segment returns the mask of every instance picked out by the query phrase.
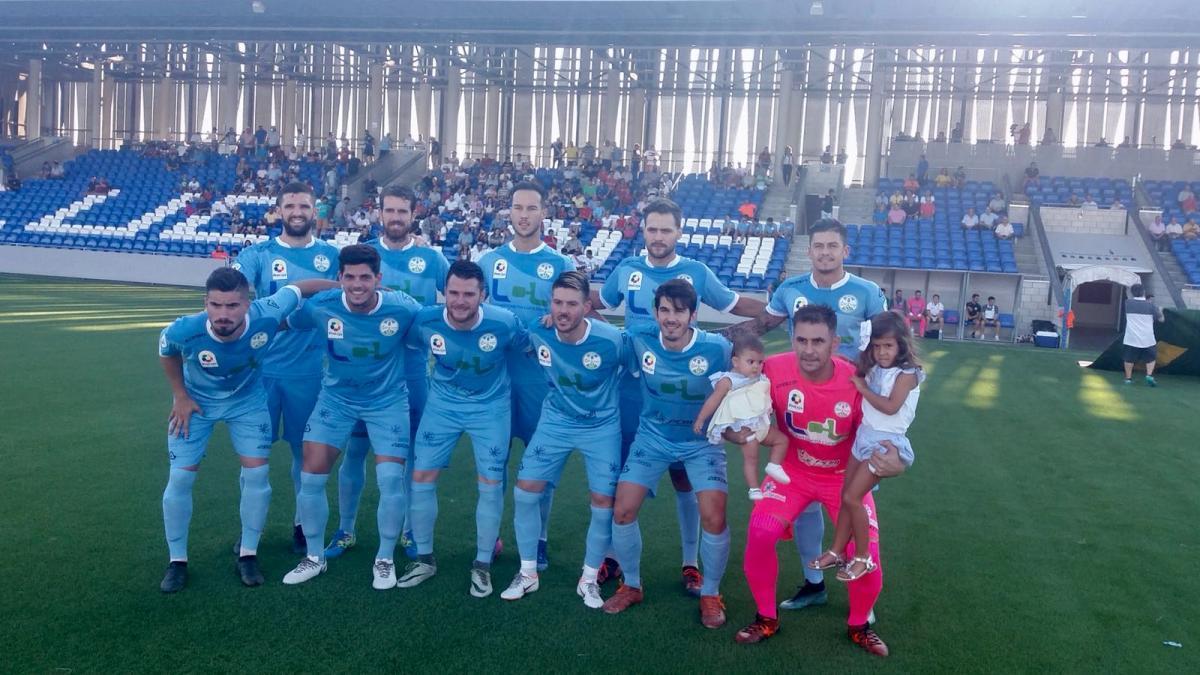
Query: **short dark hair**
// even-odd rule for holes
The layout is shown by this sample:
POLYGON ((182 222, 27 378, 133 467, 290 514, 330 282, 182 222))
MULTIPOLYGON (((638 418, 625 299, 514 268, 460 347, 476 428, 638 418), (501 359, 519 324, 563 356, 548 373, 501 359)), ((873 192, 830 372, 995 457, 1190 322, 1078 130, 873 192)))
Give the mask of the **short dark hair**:
POLYGON ((305 194, 309 195, 310 199, 315 202, 315 194, 312 186, 305 182, 299 181, 293 181, 284 185, 280 191, 276 201, 277 206, 281 206, 283 196, 289 194, 305 194))
POLYGON ((832 334, 836 334, 837 326, 837 315, 831 307, 821 304, 809 304, 796 309, 793 315, 793 324, 805 323, 817 325, 822 324, 826 326, 832 334))
POLYGON ((1130 291, 1131 297, 1144 297, 1144 288, 1143 284, 1139 283, 1135 283, 1130 286, 1130 291))
POLYGON ((765 354, 765 348, 761 339, 755 334, 745 331, 738 331, 733 335, 731 355, 738 355, 746 351, 755 351, 761 354, 765 354))
POLYGON ((987 298, 989 302, 995 300, 995 296, 988 296, 988 298, 987 298))
POLYGON ((654 309, 658 308, 662 299, 668 299, 676 309, 681 306, 693 312, 698 308, 698 296, 692 284, 685 280, 677 278, 663 283, 656 288, 654 295, 654 309))
POLYGON ((409 205, 409 210, 414 210, 416 205, 416 197, 414 191, 406 186, 398 184, 390 185, 383 188, 380 193, 380 206, 382 207, 384 199, 388 197, 403 199, 407 200, 409 205))
POLYGON ((552 285, 552 290, 561 288, 579 291, 583 296, 585 300, 590 299, 590 283, 586 275, 578 271, 572 270, 561 273, 555 280, 552 285))
POLYGON ((482 268, 477 263, 466 260, 457 260, 450 265, 447 277, 447 284, 450 277, 456 277, 462 279, 474 279, 478 281, 481 291, 487 288, 482 268))
POLYGON ((546 197, 546 192, 544 187, 538 182, 529 180, 523 180, 516 183, 510 191, 510 195, 514 195, 519 191, 535 191, 539 196, 539 203, 544 204, 546 197))
POLYGON ((379 253, 374 247, 364 244, 356 244, 343 247, 338 256, 340 274, 348 265, 367 264, 375 275, 379 275, 381 267, 381 261, 379 253))
POLYGON ((678 204, 671 200, 666 198, 657 198, 650 201, 642 211, 642 220, 644 224, 650 214, 668 214, 672 216, 676 227, 682 229, 682 211, 678 204))
POLYGON ((213 271, 206 280, 205 289, 206 293, 210 291, 219 291, 223 292, 242 291, 249 294, 249 284, 247 278, 240 270, 229 267, 222 267, 213 271))
POLYGON ((971 297, 974 299, 979 297, 979 293, 973 293, 971 297))
POLYGON ((834 218, 821 218, 809 227, 809 232, 810 240, 813 235, 822 232, 836 232, 844 244, 847 240, 847 231, 844 225, 834 218))

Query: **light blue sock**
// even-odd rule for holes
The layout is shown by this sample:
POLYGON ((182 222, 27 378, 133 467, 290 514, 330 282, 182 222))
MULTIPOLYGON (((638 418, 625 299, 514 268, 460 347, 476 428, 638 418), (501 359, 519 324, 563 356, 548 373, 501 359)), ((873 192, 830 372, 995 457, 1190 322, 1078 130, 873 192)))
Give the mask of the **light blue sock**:
POLYGON ((543 541, 548 541, 548 529, 549 519, 552 507, 555 490, 554 485, 547 483, 541 496, 540 507, 540 516, 541 526, 539 539, 543 541))
POLYGON ((370 446, 368 437, 351 434, 338 475, 339 529, 348 533, 355 533, 356 521, 362 492, 364 488, 366 475, 365 461, 370 446))
POLYGON ((612 521, 613 509, 591 505, 591 516, 586 536, 584 564, 589 567, 599 568, 612 545, 612 521))
POLYGON ((301 524, 301 498, 300 498, 302 478, 303 454, 303 444, 290 445, 292 456, 292 460, 290 471, 293 483, 295 502, 295 511, 293 525, 301 524))
POLYGON ((719 595, 719 587, 727 566, 730 549, 730 533, 728 527, 720 534, 713 534, 702 530, 701 537, 700 555, 703 563, 703 582, 701 590, 701 596, 719 595))
MULTIPOLYGON (((412 532, 410 511, 411 507, 411 499, 413 492, 413 470, 406 470, 404 478, 406 501, 405 511, 403 515, 402 533, 412 532)), ((412 443, 410 441, 409 453, 406 459, 406 466, 413 467, 415 460, 415 456, 412 443)), ((412 426, 414 437, 415 435, 416 425, 412 426)))
POLYGON ((250 552, 256 552, 265 525, 271 494, 269 479, 269 465, 264 465, 253 468, 241 467, 240 480, 241 489, 240 512, 242 526, 241 549, 250 552))
POLYGON ((409 514, 415 543, 419 554, 424 555, 429 555, 433 553, 433 534, 438 512, 438 505, 436 487, 436 483, 414 482, 410 500, 409 514))
POLYGON ((678 518, 681 538, 682 566, 698 566, 698 554, 700 531, 700 517, 698 500, 694 491, 676 493, 678 518))
POLYGON ((382 462, 376 464, 375 470, 380 493, 377 515, 380 542, 376 559, 394 559, 394 552, 399 536, 407 501, 404 486, 405 465, 394 462, 382 462))
POLYGON ((527 491, 519 487, 514 487, 514 527, 519 554, 522 561, 535 562, 537 558, 539 523, 541 517, 539 508, 542 503, 543 494, 527 491))
POLYGON ((824 528, 823 515, 819 504, 815 503, 804 510, 794 522, 794 539, 803 567, 805 580, 814 584, 823 583, 825 574, 821 571, 809 569, 807 563, 821 555, 823 542, 824 528))
POLYGON ((325 534, 329 513, 329 505, 325 487, 329 478, 329 474, 317 474, 301 472, 301 491, 299 496, 301 523, 307 542, 308 556, 324 559, 325 534))
POLYGON ((625 584, 635 588, 641 588, 640 575, 640 558, 642 550, 642 539, 638 520, 634 521, 628 524, 622 525, 614 523, 611 528, 612 536, 612 544, 625 579, 625 584))
POLYGON ((499 484, 489 484, 476 481, 479 494, 476 513, 477 531, 477 553, 476 562, 490 564, 492 560, 496 541, 499 533, 503 507, 503 486, 499 484))
POLYGON ((193 508, 192 493, 198 472, 172 468, 169 474, 169 479, 162 498, 164 526, 171 561, 187 561, 188 532, 193 508))

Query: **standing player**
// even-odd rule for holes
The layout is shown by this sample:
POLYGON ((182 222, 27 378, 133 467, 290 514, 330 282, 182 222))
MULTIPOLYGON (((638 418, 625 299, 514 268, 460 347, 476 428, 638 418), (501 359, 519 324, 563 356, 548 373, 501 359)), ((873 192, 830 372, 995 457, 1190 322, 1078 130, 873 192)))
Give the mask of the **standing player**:
MULTIPOLYGON (((296 503, 293 532, 293 551, 304 554, 307 547, 300 524, 299 499, 304 429, 320 391, 323 348, 317 331, 293 330, 285 332, 271 343, 263 359, 263 381, 267 394, 273 439, 283 438, 290 445, 293 460, 291 470, 296 503)), ((338 251, 334 246, 315 237, 314 196, 312 188, 306 183, 292 182, 283 187, 276 201, 282 217, 283 232, 278 236, 243 250, 232 266, 242 271, 254 288, 257 297, 267 297, 285 285, 301 279, 333 279, 337 276, 332 261, 337 259, 338 251)))
MULTIPOLYGON (((575 269, 575 263, 542 241, 545 191, 540 184, 530 181, 521 181, 512 188, 510 216, 514 237, 510 243, 485 254, 479 262, 485 276, 490 303, 508 309, 527 327, 536 326, 550 310, 551 285, 563 272, 575 269)), ((512 385, 512 435, 527 447, 536 428, 548 388, 546 377, 531 351, 516 353, 508 366, 512 385)), ((537 559, 539 571, 547 568, 548 562, 546 547, 549 515, 554 491, 553 485, 548 485, 543 492, 540 508, 541 520, 537 559)))
MULTIPOLYGON (((380 256, 383 287, 405 293, 424 306, 437 305, 438 293, 443 290, 449 264, 440 250, 418 245, 413 234, 412 219, 416 199, 411 189, 396 184, 382 190, 381 203, 382 236, 366 243, 376 249, 380 256)), ((356 543, 355 527, 360 498, 365 482, 365 461, 368 448, 365 425, 360 424, 355 427, 338 475, 339 527, 325 551, 326 558, 336 558, 356 543)), ((404 363, 410 414, 410 431, 415 434, 428 392, 428 360, 424 350, 406 347, 404 363)), ((406 515, 401 541, 410 557, 415 557, 415 547, 412 543, 406 515)), ((411 492, 411 470, 406 476, 406 494, 411 492)))
POLYGON ((683 463, 689 483, 696 488, 702 526, 699 554, 704 564, 704 579, 700 594, 700 615, 703 626, 714 629, 724 624, 725 615, 719 587, 728 560, 730 536, 726 523, 727 478, 725 448, 693 435, 692 426, 712 388, 709 375, 729 368, 731 345, 725 338, 694 327, 698 297, 693 284, 676 278, 657 286, 653 303, 657 324, 628 329, 630 369, 635 371, 644 388, 641 420, 617 489, 612 530, 612 543, 626 580, 602 606, 607 613, 616 614, 643 600, 640 570, 642 539, 637 517, 646 496, 653 493, 664 471, 672 464, 683 463))
MULTIPOLYGON (((861 418, 861 397, 852 381, 856 366, 848 360, 833 358, 837 335, 838 318, 830 306, 815 304, 802 307, 793 312, 793 352, 768 357, 762 372, 771 380, 774 412, 791 445, 783 467, 792 481, 785 485, 768 478, 763 483, 764 499, 756 503, 750 518, 743 568, 757 607, 757 619, 734 635, 739 643, 758 643, 779 630, 775 599, 778 565, 776 546, 797 516, 813 503, 823 505, 833 521, 837 519, 841 504, 845 470, 861 418)), ((873 654, 887 656, 887 647, 870 626, 869 615, 882 587, 877 517, 872 495, 868 493, 863 500, 870 522, 870 555, 877 569, 848 583, 849 604, 848 633, 851 640, 873 654)), ((886 451, 871 458, 871 472, 883 477, 897 475, 904 470, 895 447, 885 440, 886 451)))
POLYGON ((326 291, 307 302, 288 320, 289 326, 323 333, 327 356, 322 388, 304 436, 304 469, 301 479, 301 515, 308 548, 307 554, 283 580, 284 584, 299 584, 311 579, 326 570, 323 541, 329 512, 326 485, 333 464, 356 424, 364 423, 376 456, 376 474, 380 492, 378 510, 379 546, 373 566, 373 588, 383 590, 395 587, 394 549, 400 535, 405 503, 404 475, 410 448, 408 401, 403 369, 405 337, 420 306, 404 293, 378 290, 381 278, 379 252, 367 245, 350 245, 339 251, 338 263, 341 289, 326 291))
MULTIPOLYGON (((240 475, 242 528, 237 569, 243 585, 257 586, 264 582, 257 561, 257 547, 264 526, 271 493, 268 477, 268 464, 271 442, 266 393, 262 388, 261 355, 277 337, 281 322, 299 305, 302 291, 295 285, 285 285, 274 294, 249 302, 249 285, 243 273, 225 267, 214 271, 206 281, 205 311, 177 319, 160 333, 159 356, 174 398, 168 424, 169 479, 162 498, 164 525, 171 561, 159 588, 166 593, 181 591, 187 580, 187 541, 192 508, 192 491, 214 424, 225 421, 242 467, 240 475)), ((309 294, 326 287, 310 280, 303 290, 309 294)))
MULTIPOLYGON (((649 203, 643 211, 643 229, 646 245, 646 255, 622 259, 599 292, 593 295, 593 303, 612 309, 625 305, 625 330, 655 326, 655 294, 660 284, 673 279, 681 279, 692 284, 700 301, 716 310, 746 317, 758 316, 765 308, 761 301, 742 297, 725 286, 705 264, 676 254, 676 246, 682 233, 682 211, 673 201, 659 198, 649 203)), ((694 595, 700 595, 703 580, 697 566, 700 529, 700 516, 695 492, 681 463, 670 467, 671 480, 676 491, 677 507, 682 544, 682 574, 685 588, 694 595)), ((642 386, 628 373, 622 384, 621 406, 623 459, 628 452, 640 419, 642 386)))
MULTIPOLYGON (((836 353, 855 363, 864 342, 864 328, 869 339, 870 318, 881 311, 886 311, 886 302, 883 292, 875 283, 847 272, 844 268, 844 260, 850 253, 844 226, 835 219, 821 219, 810 227, 809 257, 812 267, 811 273, 791 277, 782 282, 773 294, 765 312, 755 319, 736 326, 730 330, 750 330, 760 336, 787 320, 789 336, 794 333, 793 316, 796 310, 807 305, 824 305, 834 310, 836 315, 836 353)), ((796 519, 794 531, 795 542, 802 561, 811 560, 823 551, 824 522, 819 505, 815 503, 796 519)), ((804 566, 805 581, 793 596, 780 605, 785 609, 796 609, 826 604, 827 594, 822 573, 804 566)))
POLYGON ((613 499, 620 470, 620 418, 618 404, 619 375, 626 359, 621 332, 608 323, 586 318, 593 310, 587 276, 575 270, 560 274, 553 283, 551 309, 554 325, 549 328, 536 321, 529 326, 531 348, 550 388, 536 432, 523 454, 514 491, 514 523, 522 567, 501 597, 513 601, 539 589, 538 566, 541 549, 538 538, 543 523, 539 507, 543 491, 558 481, 568 457, 576 448, 582 453, 590 491, 591 517, 587 533, 583 569, 576 591, 588 608, 600 608, 603 603, 597 581, 600 566, 611 545, 613 499))
POLYGON ((515 353, 528 348, 528 337, 519 320, 506 309, 484 303, 486 292, 483 272, 477 264, 465 260, 452 263, 445 285, 445 305, 422 308, 409 332, 409 345, 425 347, 432 355, 434 364, 429 396, 415 440, 410 516, 419 559, 409 565, 398 584, 402 588, 417 586, 438 571, 433 553, 433 537, 438 509, 436 483, 440 471, 448 465, 450 454, 464 433, 471 438, 475 459, 479 497, 476 511, 477 554, 470 573, 470 593, 475 597, 486 597, 492 593, 490 566, 502 516, 503 486, 509 452, 511 412, 511 387, 507 366, 515 353))

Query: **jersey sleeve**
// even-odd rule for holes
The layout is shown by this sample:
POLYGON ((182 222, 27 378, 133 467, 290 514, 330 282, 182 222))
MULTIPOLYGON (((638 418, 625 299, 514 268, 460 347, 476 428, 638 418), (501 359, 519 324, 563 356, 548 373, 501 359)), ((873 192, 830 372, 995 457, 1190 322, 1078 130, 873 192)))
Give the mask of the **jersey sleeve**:
POLYGON ((703 296, 700 300, 705 304, 724 313, 731 311, 739 300, 740 296, 725 285, 706 264, 704 270, 705 280, 703 286, 703 296))
POLYGON ((253 303, 264 316, 271 317, 281 322, 296 310, 300 304, 302 296, 298 287, 288 284, 273 295, 257 300, 253 303))
POLYGON ((772 294, 765 310, 770 314, 777 317, 784 317, 788 316, 788 308, 786 307, 782 292, 786 285, 781 284, 772 294))
POLYGON ((638 356, 635 343, 631 335, 627 332, 622 332, 622 347, 624 359, 623 366, 632 377, 637 378, 641 376, 640 364, 640 360, 638 356))
POLYGON ((287 323, 290 328, 299 330, 312 329, 316 327, 316 323, 314 313, 314 303, 310 301, 305 303, 289 315, 287 317, 287 323))
POLYGON ((179 320, 176 321, 164 328, 160 334, 158 352, 160 357, 169 357, 182 354, 182 350, 175 334, 178 330, 179 320))
POLYGON ((873 291, 868 291, 867 296, 866 311, 868 319, 882 312, 887 311, 886 303, 882 289, 876 286, 873 291))
POLYGON ((623 299, 623 295, 620 288, 620 279, 623 265, 619 265, 605 281, 599 293, 600 299, 605 308, 610 309, 614 309, 620 306, 623 299))
POLYGON ((252 246, 241 251, 231 265, 232 268, 242 272, 248 281, 251 288, 255 289, 261 266, 261 258, 258 246, 252 246))
POLYGON ((450 264, 448 260, 440 250, 434 249, 435 255, 435 267, 437 271, 436 286, 437 290, 444 294, 447 277, 449 272, 450 264))
POLYGON ((508 347, 508 351, 513 354, 521 354, 531 350, 531 345, 530 336, 528 331, 521 322, 514 317, 510 322, 511 337, 508 347))

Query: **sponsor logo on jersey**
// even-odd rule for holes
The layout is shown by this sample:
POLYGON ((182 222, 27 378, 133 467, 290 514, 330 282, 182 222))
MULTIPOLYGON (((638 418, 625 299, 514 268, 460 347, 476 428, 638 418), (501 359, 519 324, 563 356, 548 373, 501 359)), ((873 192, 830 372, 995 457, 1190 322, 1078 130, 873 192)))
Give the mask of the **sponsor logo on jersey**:
POLYGON ((680 274, 675 278, 685 281, 690 284, 694 284, 693 280, 691 276, 687 274, 680 274))
POLYGON ((630 273, 628 280, 627 289, 633 291, 640 290, 642 285, 643 277, 641 271, 634 271, 630 273))
POLYGON ((802 413, 804 410, 804 405, 805 399, 804 394, 801 390, 793 389, 788 393, 787 410, 789 412, 802 413))
POLYGON ((851 407, 849 403, 844 401, 840 401, 835 404, 834 412, 839 418, 848 418, 851 413, 851 407))
POLYGON ((496 260, 493 266, 493 279, 505 279, 507 275, 508 263, 507 261, 501 258, 496 260))
POLYGON ((547 280, 551 279, 555 270, 552 265, 548 263, 542 263, 537 266, 536 273, 540 279, 547 280))
POLYGON ((269 337, 267 333, 261 331, 256 333, 251 338, 250 343, 251 349, 258 349, 266 345, 269 340, 269 337))
POLYGON ((648 351, 643 353, 641 360, 641 367, 642 371, 649 375, 653 375, 655 371, 656 359, 655 355, 651 352, 648 351))
POLYGON ((330 267, 330 261, 328 257, 323 254, 318 254, 314 259, 314 268, 320 272, 326 272, 330 267))
POLYGON ((413 257, 408 262, 407 267, 410 273, 416 274, 420 274, 424 272, 426 268, 426 262, 423 258, 417 257, 413 257))
POLYGON ((793 313, 797 310, 808 305, 809 303, 808 299, 802 295, 798 295, 795 299, 793 303, 792 310, 793 313))
POLYGON ((160 335, 159 346, 160 352, 165 352, 168 347, 168 340, 165 334, 160 335))
POLYGON ((430 338, 430 346, 431 350, 434 355, 443 356, 447 354, 445 338, 439 334, 434 333, 430 338))
POLYGON ((709 363, 705 357, 701 356, 695 356, 689 362, 689 369, 692 374, 699 376, 703 375, 708 371, 709 363))
POLYGON ((392 318, 386 318, 381 321, 379 327, 380 333, 384 336, 389 337, 394 335, 398 332, 399 326, 398 322, 392 318))
POLYGON ((240 262, 233 262, 230 266, 231 268, 235 270, 240 271, 242 270, 242 266, 240 262))
POLYGON ((344 339, 344 326, 342 320, 335 318, 330 318, 327 323, 327 337, 330 339, 344 339))
POLYGON ((198 361, 201 367, 206 368, 214 368, 218 367, 218 362, 214 352, 207 350, 201 350, 198 355, 198 361))
POLYGON ((498 341, 495 335, 491 333, 485 333, 479 338, 478 345, 479 349, 484 352, 491 352, 497 347, 498 341))
POLYGON ((288 278, 288 274, 286 261, 281 259, 277 259, 272 262, 271 268, 272 280, 285 280, 288 278))
POLYGON ((539 364, 544 367, 550 367, 552 364, 552 359, 551 352, 547 346, 542 345, 537 348, 537 356, 539 364))
POLYGON ((858 299, 853 295, 847 294, 840 297, 838 301, 838 307, 840 312, 849 314, 857 310, 858 306, 858 299))
POLYGON ((585 368, 589 370, 596 370, 602 365, 602 358, 596 351, 589 351, 582 356, 582 363, 585 368))

